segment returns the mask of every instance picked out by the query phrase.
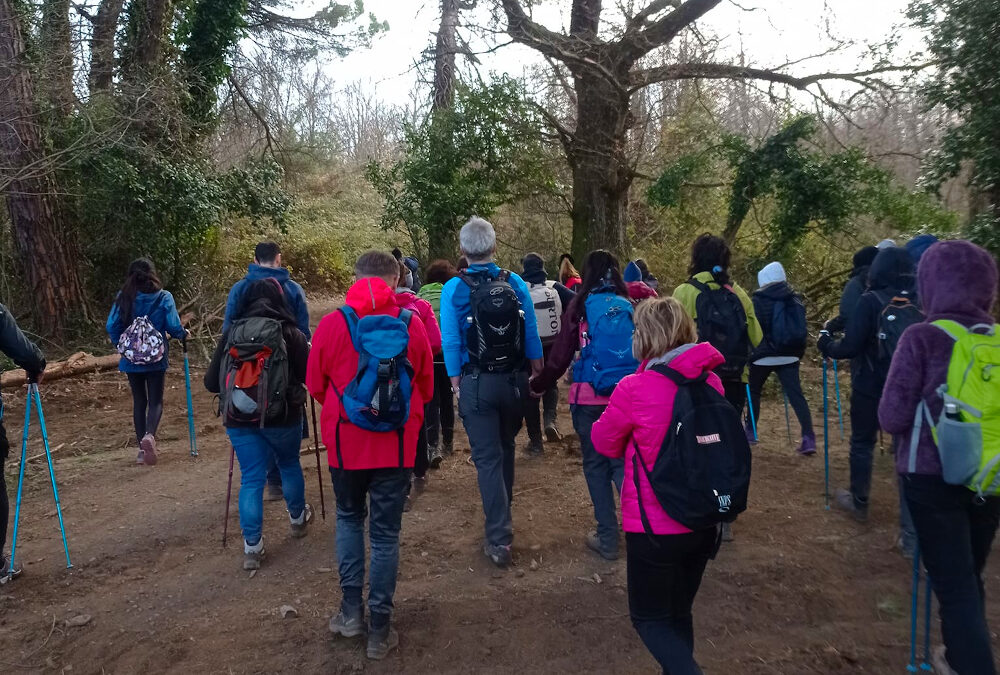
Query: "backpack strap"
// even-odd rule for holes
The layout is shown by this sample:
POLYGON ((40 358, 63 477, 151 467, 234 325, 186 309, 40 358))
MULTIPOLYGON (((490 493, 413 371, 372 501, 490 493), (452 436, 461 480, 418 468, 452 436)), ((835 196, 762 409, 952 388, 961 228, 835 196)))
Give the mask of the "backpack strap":
POLYGON ((634 448, 633 461, 633 479, 636 491, 636 500, 639 508, 640 518, 644 531, 648 535, 652 535, 653 531, 645 509, 642 502, 639 475, 639 465, 641 465, 643 473, 648 477, 649 473, 640 455, 640 449, 634 438, 632 440, 634 448))
POLYGON ((397 430, 398 440, 398 447, 399 467, 404 468, 405 463, 404 450, 404 446, 405 424, 397 430))
POLYGON ((357 330, 359 319, 355 311, 349 305, 344 305, 338 309, 344 317, 348 329, 352 344, 355 350, 360 353, 357 341, 357 330))
POLYGON ((692 378, 686 377, 676 370, 664 364, 658 363, 647 369, 658 373, 668 378, 678 386, 707 382, 708 372, 702 372, 698 377, 692 378))
POLYGON ((497 280, 508 283, 511 275, 510 271, 506 269, 501 269, 497 277, 497 280))
POLYGON ((710 292, 711 288, 706 284, 698 280, 694 277, 690 277, 685 283, 686 283, 694 287, 700 292, 710 292))
POLYGON ((938 320, 932 322, 932 325, 936 327, 951 337, 953 341, 957 342, 965 335, 972 332, 957 322, 949 320, 938 320))

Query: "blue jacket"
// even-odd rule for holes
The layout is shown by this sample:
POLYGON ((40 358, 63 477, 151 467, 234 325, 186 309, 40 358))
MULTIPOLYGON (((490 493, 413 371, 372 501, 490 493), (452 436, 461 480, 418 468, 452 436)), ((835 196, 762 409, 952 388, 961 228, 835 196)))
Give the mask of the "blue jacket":
POLYGON ((271 278, 276 279, 281 285, 290 308, 296 319, 296 325, 309 341, 311 337, 309 314, 304 291, 299 284, 291 280, 288 270, 283 268, 270 268, 253 263, 249 265, 247 275, 233 286, 229 294, 226 306, 223 327, 223 333, 227 331, 239 312, 243 294, 247 286, 251 282, 271 278))
MULTIPOLYGON (((134 302, 132 310, 132 319, 138 316, 148 316, 153 326, 162 334, 181 340, 186 336, 173 297, 168 291, 163 290, 156 293, 138 293, 134 302)), ((124 358, 120 359, 119 370, 124 373, 141 373, 165 371, 168 367, 169 340, 163 359, 157 363, 143 366, 134 364, 124 358)), ((117 346, 120 336, 129 325, 123 325, 117 302, 114 302, 106 323, 106 330, 113 344, 117 346)))
MULTIPOLYGON (((442 347, 448 375, 453 377, 461 374, 462 367, 468 362, 469 358, 465 343, 466 324, 471 313, 469 286, 457 277, 450 280, 443 288, 440 301, 441 316, 442 347)), ((524 312, 525 328, 525 356, 528 360, 543 358, 542 344, 538 335, 536 319, 528 287, 519 275, 511 272, 509 282, 523 307, 530 308, 524 312)), ((487 270, 492 277, 497 277, 502 270, 493 262, 486 264, 472 264, 467 270, 472 273, 487 270)))

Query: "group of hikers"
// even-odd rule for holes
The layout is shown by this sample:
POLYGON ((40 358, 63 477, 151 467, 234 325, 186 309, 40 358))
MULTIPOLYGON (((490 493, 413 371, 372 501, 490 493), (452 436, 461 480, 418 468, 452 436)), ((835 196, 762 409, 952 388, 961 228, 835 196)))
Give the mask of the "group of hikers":
MULTIPOLYGON (((623 266, 611 252, 592 250, 578 271, 570 254, 559 259, 558 281, 548 279, 543 256, 528 253, 519 274, 496 265, 496 234, 490 222, 473 217, 459 231, 462 259, 421 265, 398 252, 371 250, 358 257, 344 305, 323 318, 312 336, 304 293, 283 267, 277 244, 258 244, 248 274, 230 291, 222 335, 205 375, 240 466, 239 514, 246 571, 260 568, 264 553, 263 500, 285 499, 291 536, 304 537, 313 514, 306 498, 298 448, 308 433, 305 411, 308 396, 321 405, 321 429, 336 499, 336 551, 342 598, 328 629, 346 638, 367 635, 367 656, 383 659, 400 641, 391 621, 403 514, 426 487, 428 473, 454 452, 455 398, 476 470, 484 517, 483 554, 498 568, 512 564, 515 445, 522 423, 527 427, 526 458, 542 456, 545 443, 562 439, 556 420, 559 380, 570 381, 568 399, 596 524, 584 545, 605 560, 617 560, 624 530, 630 617, 641 640, 668 674, 701 673, 694 659, 692 608, 706 565, 733 536, 732 523, 747 506, 752 445, 758 442, 762 388, 773 372, 801 425, 800 455, 815 455, 818 443, 798 370, 810 340, 804 298, 790 285, 779 261, 764 266, 750 295, 730 277, 731 251, 724 239, 704 233, 692 245, 688 278, 666 297, 642 259, 623 266), (369 529, 368 594, 365 612, 366 521, 369 529)), ((851 359, 850 485, 835 493, 833 505, 860 523, 868 521, 874 451, 880 427, 895 438, 903 555, 921 555, 939 603, 944 646, 933 656, 937 673, 995 673, 985 612, 982 573, 1000 517, 1000 377, 990 378, 1000 360, 1000 340, 992 314, 997 298, 997 262, 988 252, 966 241, 944 241, 922 234, 901 247, 888 240, 857 252, 837 317, 826 322, 815 344, 824 359, 851 359)), ((139 464, 155 465, 169 337, 187 338, 175 305, 148 259, 134 261, 106 323, 132 390, 139 464)), ((34 378, 44 371, 45 360, 0 307, 0 347, 34 378)))

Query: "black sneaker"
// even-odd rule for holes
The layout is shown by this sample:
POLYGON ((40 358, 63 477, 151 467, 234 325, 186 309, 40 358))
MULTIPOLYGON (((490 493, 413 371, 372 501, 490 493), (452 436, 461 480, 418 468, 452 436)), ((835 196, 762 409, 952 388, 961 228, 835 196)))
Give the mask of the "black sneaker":
POLYGON ((435 446, 429 450, 429 464, 430 468, 435 470, 439 468, 443 460, 442 452, 439 446, 435 446))
POLYGON ((541 439, 530 439, 528 444, 525 448, 525 455, 530 458, 539 458, 543 456, 544 452, 542 441, 541 439))
POLYGON ((557 442, 562 441, 563 437, 554 423, 546 424, 544 431, 547 441, 552 442, 557 442))
POLYGON ((381 660, 385 658, 390 651, 398 647, 399 641, 399 637, 397 631, 392 628, 391 623, 387 623, 382 627, 377 629, 373 626, 369 626, 367 646, 367 657, 372 660, 381 660))
POLYGON ((0 584, 4 584, 20 576, 23 570, 21 565, 15 563, 12 565, 8 557, 0 557, 0 584))
POLYGON ((367 627, 364 618, 364 608, 360 607, 356 609, 342 607, 341 611, 330 620, 329 625, 329 629, 331 633, 347 638, 353 638, 366 634, 367 627))
POLYGON ((511 547, 508 545, 494 545, 489 543, 485 543, 483 549, 484 553, 491 562, 498 567, 504 569, 508 567, 512 562, 511 547))
POLYGON ((867 523, 868 519, 868 510, 867 505, 860 505, 849 491, 842 489, 838 489, 835 494, 833 503, 835 508, 851 516, 856 522, 863 523, 867 523))

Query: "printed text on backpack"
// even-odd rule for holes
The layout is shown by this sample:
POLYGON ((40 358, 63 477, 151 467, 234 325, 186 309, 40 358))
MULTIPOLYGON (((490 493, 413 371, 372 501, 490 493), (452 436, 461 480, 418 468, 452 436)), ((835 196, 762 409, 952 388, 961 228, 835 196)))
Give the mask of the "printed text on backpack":
POLYGON ((552 344, 561 330, 561 318, 563 310, 562 302, 554 286, 554 282, 547 281, 540 284, 530 284, 529 291, 534 307, 538 332, 543 346, 552 344))

